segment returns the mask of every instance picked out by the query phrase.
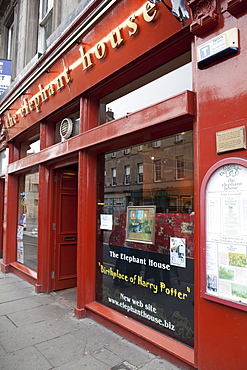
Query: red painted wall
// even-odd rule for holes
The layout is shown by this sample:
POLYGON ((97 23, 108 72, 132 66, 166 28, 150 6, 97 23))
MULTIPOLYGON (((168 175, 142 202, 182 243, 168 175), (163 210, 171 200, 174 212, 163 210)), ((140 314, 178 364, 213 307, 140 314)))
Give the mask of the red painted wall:
MULTIPOLYGON (((237 151, 221 154, 216 154, 216 132, 246 125, 246 113, 247 91, 246 87, 247 59, 246 49, 247 45, 247 37, 246 28, 247 14, 235 18, 226 11, 221 17, 221 21, 218 28, 203 38, 196 37, 196 47, 226 30, 237 27, 239 31, 240 48, 238 54, 213 64, 202 70, 198 69, 195 62, 195 90, 197 94, 197 115, 196 133, 198 137, 197 146, 197 159, 198 193, 200 188, 203 178, 212 165, 224 158, 231 157, 247 157, 246 150, 237 151)), ((200 297, 200 286, 198 286, 197 324, 198 328, 198 368, 202 370, 239 369, 243 370, 247 368, 247 342, 246 338, 247 326, 247 319, 246 312, 204 299, 200 297)), ((200 265, 198 265, 198 277, 200 280, 200 265)), ((198 240, 202 249, 203 241, 198 240)))

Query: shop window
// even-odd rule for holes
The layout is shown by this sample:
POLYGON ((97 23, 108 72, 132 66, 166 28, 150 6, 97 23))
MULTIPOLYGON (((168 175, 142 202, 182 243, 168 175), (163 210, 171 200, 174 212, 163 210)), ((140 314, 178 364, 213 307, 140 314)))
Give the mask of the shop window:
POLYGON ((124 167, 127 174, 126 157, 122 155, 124 148, 117 150, 118 163, 108 152, 99 157, 99 179, 98 194, 99 204, 105 200, 110 200, 99 208, 97 238, 97 258, 96 263, 97 275, 96 300, 102 304, 189 346, 193 347, 194 334, 193 305, 194 282, 193 278, 194 266, 194 223, 193 200, 194 195, 193 150, 193 131, 183 132, 184 140, 179 147, 183 153, 184 168, 186 168, 186 184, 182 181, 176 182, 174 176, 176 170, 177 146, 175 141, 176 135, 160 138, 161 145, 159 154, 164 153, 156 161, 155 156, 157 151, 154 147, 154 141, 144 142, 132 147, 132 151, 128 159, 131 164, 131 168, 137 168, 138 176, 138 181, 132 181, 129 187, 119 185, 116 189, 111 186, 104 186, 103 175, 106 170, 106 178, 114 175, 116 179, 116 173, 122 174, 124 167), (111 228, 102 229, 100 224, 101 214, 110 214, 112 222, 111 228), (156 178, 160 181, 154 182, 154 165, 155 161, 157 168, 156 178), (142 145, 143 151, 138 151, 138 145, 142 145))
POLYGON ((0 176, 6 175, 4 174, 7 172, 8 158, 8 149, 6 149, 0 152, 0 176))
POLYGON ((184 156, 182 155, 177 157, 176 158, 176 180, 179 180, 184 179, 184 156))
POLYGON ((19 176, 18 207, 18 219, 17 242, 17 262, 21 263, 34 270, 38 269, 37 268, 37 257, 38 235, 38 197, 39 175, 38 171, 19 176))
POLYGON ((21 141, 20 150, 20 158, 21 158, 40 152, 40 137, 39 133, 29 138, 22 142, 21 141))
POLYGON ((103 124, 113 119, 117 119, 128 115, 149 105, 154 104, 186 90, 192 90, 192 65, 190 52, 187 52, 144 76, 119 89, 114 91, 100 100, 100 124, 103 124), (109 120, 109 111, 112 118, 109 120))
POLYGON ((126 185, 130 185, 130 165, 128 165, 124 167, 124 174, 125 172, 124 179, 124 184, 126 185))
POLYGON ((161 180, 161 159, 157 160, 155 160, 153 161, 154 167, 154 182, 160 182, 161 180))

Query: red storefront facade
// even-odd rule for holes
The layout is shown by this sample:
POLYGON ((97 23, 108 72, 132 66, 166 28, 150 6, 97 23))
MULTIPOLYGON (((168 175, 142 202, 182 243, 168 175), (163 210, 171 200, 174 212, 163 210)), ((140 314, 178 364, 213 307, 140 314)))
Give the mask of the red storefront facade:
MULTIPOLYGON (((2 271, 15 273, 33 284, 37 293, 77 286, 76 317, 82 318, 88 315, 121 334, 184 368, 215 369, 245 369, 247 356, 245 333, 247 328, 246 311, 246 259, 245 228, 240 220, 245 211, 242 207, 244 190, 234 183, 234 195, 229 186, 221 197, 227 197, 230 210, 239 210, 239 217, 227 216, 215 229, 212 225, 222 215, 221 206, 210 193, 216 170, 231 165, 245 168, 245 103, 247 96, 245 82, 247 36, 245 30, 247 2, 217 1, 208 2, 192 1, 186 7, 173 5, 173 13, 162 3, 126 0, 122 1, 96 1, 22 79, 1 101, 2 132, 9 148, 9 164, 5 179, 2 271), (110 104, 136 90, 138 95, 131 98, 137 105, 133 108, 124 101, 119 102, 125 113, 114 119, 108 117, 112 113, 110 104), (73 120, 74 134, 61 140, 59 133, 62 121, 66 130, 73 120), (27 156, 30 146, 38 141, 40 149, 27 156), (230 222, 241 225, 229 232, 230 222), (216 229, 222 225, 223 232, 218 236, 216 229), (150 84, 155 81, 159 84, 153 89, 150 84), (158 98, 153 98, 155 90, 159 92, 158 98), (147 94, 140 89, 147 85, 147 94)), ((235 181, 228 172, 226 181, 235 181)))

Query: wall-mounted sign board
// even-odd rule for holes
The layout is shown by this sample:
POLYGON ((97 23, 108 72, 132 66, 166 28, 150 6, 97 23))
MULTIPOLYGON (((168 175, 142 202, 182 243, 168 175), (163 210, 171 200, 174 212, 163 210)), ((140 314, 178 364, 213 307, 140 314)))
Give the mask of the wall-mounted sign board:
POLYGON ((239 46, 238 38, 239 40, 238 29, 235 27, 219 35, 197 47, 197 58, 198 68, 201 69, 218 60, 238 52, 239 46))
POLYGON ((216 133, 216 144, 217 152, 218 154, 230 151, 245 149, 246 149, 246 137, 245 126, 240 126, 242 127, 238 127, 227 130, 221 131, 216 133))
POLYGON ((204 230, 201 243, 203 252, 202 267, 203 274, 202 281, 202 292, 203 297, 225 304, 239 308, 247 311, 247 160, 240 158, 228 158, 221 161, 212 168, 206 176, 203 182, 201 196, 203 204, 202 217, 203 222, 202 229, 204 230))
POLYGON ((2 95, 9 86, 11 82, 11 73, 12 61, 10 60, 0 59, 0 95, 2 95))

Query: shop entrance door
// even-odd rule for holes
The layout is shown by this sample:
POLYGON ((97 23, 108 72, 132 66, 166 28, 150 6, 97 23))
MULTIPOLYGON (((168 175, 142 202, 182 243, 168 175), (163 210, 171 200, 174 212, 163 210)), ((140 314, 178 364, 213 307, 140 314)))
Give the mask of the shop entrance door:
POLYGON ((54 171, 55 175, 54 179, 55 183, 55 215, 54 213, 55 221, 53 227, 55 239, 54 252, 54 271, 52 271, 53 285, 53 289, 56 290, 71 288, 77 286, 77 214, 78 192, 78 172, 76 168, 72 167, 68 167, 54 171))

